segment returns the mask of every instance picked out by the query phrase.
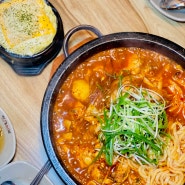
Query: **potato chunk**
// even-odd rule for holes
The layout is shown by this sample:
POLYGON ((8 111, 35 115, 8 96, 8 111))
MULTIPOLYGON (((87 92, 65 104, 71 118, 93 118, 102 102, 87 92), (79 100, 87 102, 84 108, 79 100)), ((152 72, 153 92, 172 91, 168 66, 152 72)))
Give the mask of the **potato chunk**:
POLYGON ((84 101, 89 97, 90 91, 90 87, 88 83, 84 80, 78 79, 80 80, 75 80, 72 85, 72 94, 75 98, 79 100, 84 101))

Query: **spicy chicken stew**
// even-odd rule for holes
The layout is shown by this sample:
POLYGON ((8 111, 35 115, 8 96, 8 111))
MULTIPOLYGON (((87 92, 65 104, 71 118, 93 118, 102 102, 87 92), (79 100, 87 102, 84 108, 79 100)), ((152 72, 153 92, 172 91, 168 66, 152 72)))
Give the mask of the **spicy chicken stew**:
MULTIPOLYGON (((103 130, 105 130, 105 112, 110 110, 111 102, 115 100, 120 87, 126 87, 127 93, 135 93, 135 96, 138 96, 137 92, 142 88, 151 90, 153 97, 156 93, 165 99, 165 111, 168 121, 167 126, 163 127, 162 133, 171 134, 171 129, 174 123, 179 127, 184 126, 185 120, 184 94, 185 78, 185 73, 181 66, 175 63, 168 58, 152 51, 138 48, 116 48, 101 52, 87 59, 82 63, 70 74, 61 87, 55 101, 52 118, 53 140, 56 147, 57 153, 67 169, 79 183, 91 185, 102 184, 145 184, 150 180, 154 184, 159 184, 157 177, 151 177, 148 181, 147 177, 151 168, 150 159, 152 159, 151 150, 149 152, 148 159, 139 161, 134 157, 133 153, 116 153, 115 146, 109 147, 110 151, 106 153, 104 145, 109 144, 105 142, 105 135, 102 137, 103 130), (113 155, 111 163, 107 163, 106 156, 108 153, 113 155), (148 174, 138 168, 148 166, 148 174)), ((157 162, 155 164, 155 168, 159 170, 167 163, 165 158, 162 166, 160 162, 165 152, 162 151, 157 162)), ((168 142, 164 134, 159 136, 165 144, 168 142)), ((133 96, 130 100, 134 100, 133 96)), ((160 99, 157 96, 156 100, 160 99)), ((141 94, 147 92, 143 91, 141 94)))

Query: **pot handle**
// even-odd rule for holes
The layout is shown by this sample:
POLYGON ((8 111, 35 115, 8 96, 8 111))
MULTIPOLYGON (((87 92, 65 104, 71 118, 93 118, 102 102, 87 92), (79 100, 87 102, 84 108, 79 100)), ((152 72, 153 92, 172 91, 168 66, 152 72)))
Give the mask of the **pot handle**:
POLYGON ((91 31, 99 37, 101 37, 103 34, 96 28, 90 25, 80 25, 78 26, 77 26, 68 31, 65 37, 64 36, 63 45, 63 50, 65 58, 69 56, 68 49, 69 49, 68 47, 68 43, 71 36, 76 32, 80 30, 87 30, 91 31))

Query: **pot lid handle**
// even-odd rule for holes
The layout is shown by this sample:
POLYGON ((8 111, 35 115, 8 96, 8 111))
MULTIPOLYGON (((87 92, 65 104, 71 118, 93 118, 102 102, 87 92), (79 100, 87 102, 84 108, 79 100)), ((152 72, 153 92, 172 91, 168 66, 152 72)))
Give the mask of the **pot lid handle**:
POLYGON ((68 31, 65 37, 64 36, 63 44, 63 48, 64 56, 67 57, 69 56, 68 48, 69 49, 68 45, 70 37, 76 32, 80 30, 87 30, 91 31, 99 37, 103 36, 103 34, 96 28, 90 25, 81 25, 77 26, 68 31))

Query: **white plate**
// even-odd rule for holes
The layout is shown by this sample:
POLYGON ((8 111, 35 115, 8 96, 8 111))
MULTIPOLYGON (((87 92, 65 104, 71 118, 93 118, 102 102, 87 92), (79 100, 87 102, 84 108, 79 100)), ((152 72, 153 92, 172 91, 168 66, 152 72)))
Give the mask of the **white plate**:
POLYGON ((3 137, 3 144, 0 149, 0 168, 4 165, 10 162, 10 161, 13 157, 15 153, 16 147, 16 142, 14 130, 12 125, 9 119, 4 111, 0 108, 0 126, 2 129, 3 136, 1 136, 0 140, 3 137))
POLYGON ((161 0, 150 0, 151 4, 161 13, 167 17, 173 20, 180 22, 185 22, 185 9, 177 10, 169 10, 161 9, 159 5, 161 0))
MULTIPOLYGON (((20 161, 16 161, 18 162, 12 162, 5 166, 0 169, 0 184, 5 181, 11 180, 13 182, 18 185, 29 185, 34 178, 38 172, 39 170, 30 164, 26 162, 20 161)), ((53 184, 46 175, 45 175, 41 181, 39 185, 53 185, 53 184)))

